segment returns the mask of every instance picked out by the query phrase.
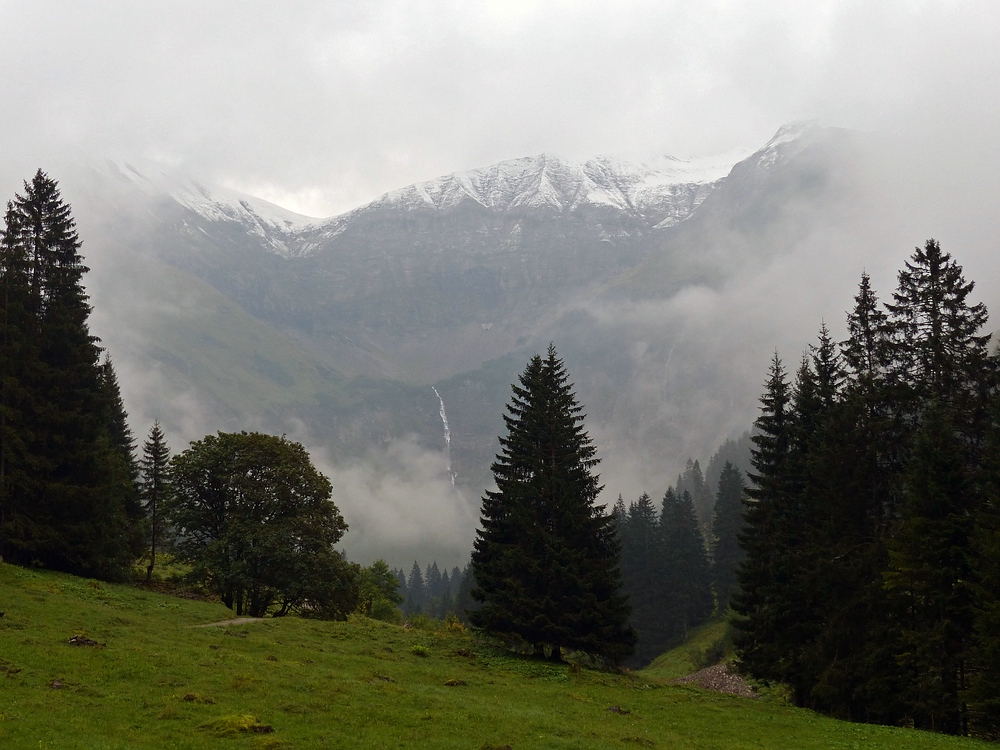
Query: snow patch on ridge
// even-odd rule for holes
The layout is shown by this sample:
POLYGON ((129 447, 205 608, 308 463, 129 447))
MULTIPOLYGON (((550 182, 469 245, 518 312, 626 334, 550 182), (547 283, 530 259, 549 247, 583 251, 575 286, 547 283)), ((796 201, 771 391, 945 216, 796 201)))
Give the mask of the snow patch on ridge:
POLYGON ((259 198, 215 184, 201 181, 175 171, 158 163, 144 160, 108 161, 106 167, 113 175, 125 179, 149 196, 157 197, 165 195, 180 205, 211 221, 235 221, 244 226, 249 233, 262 239, 277 253, 286 257, 295 254, 291 241, 298 234, 319 224, 322 220, 301 215, 259 198))
POLYGON ((570 212, 585 207, 607 207, 635 216, 660 215, 660 225, 669 226, 686 217, 749 151, 740 151, 699 159, 682 159, 664 155, 640 165, 602 155, 583 163, 575 163, 547 154, 504 161, 487 167, 455 173, 386 193, 365 209, 393 208, 405 210, 428 209, 447 210, 470 200, 490 210, 501 212, 516 208, 550 209, 559 212, 570 212))

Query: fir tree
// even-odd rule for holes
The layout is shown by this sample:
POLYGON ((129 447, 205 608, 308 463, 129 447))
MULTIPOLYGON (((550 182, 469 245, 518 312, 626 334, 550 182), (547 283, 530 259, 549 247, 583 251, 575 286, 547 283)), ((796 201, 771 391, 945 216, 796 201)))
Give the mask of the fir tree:
POLYGON ((632 609, 630 623, 638 637, 636 656, 640 662, 647 662, 664 651, 677 635, 672 625, 671 612, 674 602, 669 591, 665 590, 665 553, 657 512, 649 495, 644 493, 638 500, 630 505, 619 525, 622 546, 621 565, 625 591, 632 609))
POLYGON ((949 733, 966 733, 965 674, 973 627, 973 571, 971 551, 974 517, 969 508, 973 489, 967 469, 966 455, 945 406, 932 401, 918 433, 905 479, 905 499, 895 534, 890 543, 890 564, 885 583, 899 620, 901 646, 898 660, 910 676, 906 699, 916 726, 949 733))
POLYGON ((475 587, 475 582, 470 563, 462 571, 460 577, 460 582, 456 587, 455 602, 454 607, 456 614, 462 622, 468 622, 470 613, 479 608, 478 603, 473 599, 472 592, 475 587))
POLYGON ((418 613, 422 613, 426 600, 426 589, 423 575, 419 565, 415 559, 408 578, 406 588, 405 612, 408 614, 418 613))
POLYGON ((442 588, 442 576, 436 561, 434 561, 426 567, 424 579, 427 603, 435 599, 440 599, 442 588))
POLYGON ((907 419, 912 423, 919 419, 920 404, 935 399, 951 410, 957 419, 956 427, 972 437, 973 425, 982 422, 986 405, 985 393, 989 383, 986 377, 993 369, 988 357, 987 344, 990 337, 981 333, 989 315, 982 303, 969 305, 968 298, 974 288, 974 282, 966 282, 960 266, 932 239, 927 241, 924 248, 917 248, 899 276, 893 304, 887 305, 890 317, 895 374, 909 392, 907 419))
POLYGON ((788 495, 792 436, 792 418, 790 406, 790 391, 784 367, 776 352, 771 363, 765 392, 761 398, 761 413, 755 423, 757 433, 753 437, 751 485, 746 491, 745 527, 739 539, 746 555, 738 570, 740 590, 732 602, 737 615, 734 621, 736 647, 741 660, 750 673, 762 679, 781 679, 784 654, 776 640, 782 603, 774 590, 778 580, 777 567, 782 550, 777 534, 788 495))
POLYGON ((38 318, 32 314, 29 295, 31 270, 27 244, 21 241, 21 224, 26 217, 8 201, 3 229, 0 233, 0 557, 14 560, 14 549, 21 546, 31 524, 31 495, 35 490, 35 463, 30 450, 32 423, 31 383, 35 382, 40 365, 38 346, 38 318))
POLYGON ((985 453, 979 478, 985 502, 978 515, 974 541, 975 589, 975 642, 969 667, 970 690, 968 695, 970 719, 974 733, 992 740, 1000 740, 1000 667, 1000 600, 1000 397, 995 396, 990 410, 985 453))
POLYGON ((102 419, 112 453, 111 459, 117 464, 115 489, 119 495, 129 521, 130 537, 130 554, 134 559, 144 554, 147 533, 145 509, 140 496, 140 468, 136 456, 136 441, 128 422, 128 417, 121 394, 117 375, 109 355, 105 353, 100 369, 100 380, 103 399, 102 419))
POLYGON ((162 546, 165 534, 165 525, 163 519, 163 506, 171 498, 172 486, 169 468, 170 451, 160 424, 155 421, 143 446, 142 458, 139 463, 141 497, 150 521, 150 560, 147 570, 146 580, 150 582, 156 561, 157 548, 162 546))
POLYGON ((663 565, 670 595, 674 621, 678 630, 674 637, 686 638, 688 629, 702 623, 711 615, 714 603, 711 588, 711 573, 705 544, 699 526, 690 493, 685 490, 679 497, 669 492, 665 495, 660 516, 660 532, 665 553, 663 565))
POLYGON ((720 613, 725 613, 729 606, 729 602, 738 589, 737 572, 738 567, 743 558, 743 551, 739 543, 739 536, 743 527, 744 484, 741 471, 727 461, 719 479, 712 526, 714 533, 713 558, 713 582, 720 613))
POLYGON ((620 588, 619 551, 613 520, 595 501, 601 488, 593 471, 597 464, 596 451, 582 424, 583 418, 562 362, 551 345, 545 358, 534 356, 513 388, 513 397, 504 416, 508 434, 500 439, 501 451, 492 467, 498 490, 486 492, 472 558, 476 586, 472 595, 484 605, 471 616, 473 624, 492 632, 516 635, 533 645, 536 654, 542 654, 547 644, 556 660, 564 646, 620 660, 634 649, 634 634, 627 628, 628 606, 620 588))
POLYGON ((9 558, 26 564, 35 561, 72 572, 108 578, 124 578, 131 562, 130 547, 135 519, 130 519, 122 489, 129 478, 108 429, 106 390, 102 379, 98 341, 88 330, 90 309, 81 279, 87 270, 80 254, 80 243, 69 206, 62 201, 56 182, 40 171, 8 205, 2 239, 4 286, 3 354, 19 358, 3 367, 2 461, 4 517, 1 542, 9 558))

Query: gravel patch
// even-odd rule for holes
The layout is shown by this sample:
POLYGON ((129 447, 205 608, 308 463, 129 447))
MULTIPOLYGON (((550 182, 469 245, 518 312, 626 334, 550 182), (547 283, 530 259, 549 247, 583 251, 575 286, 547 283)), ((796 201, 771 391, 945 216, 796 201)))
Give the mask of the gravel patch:
POLYGON ((757 697, 756 691, 739 675, 730 670, 726 664, 720 664, 700 670, 687 676, 674 680, 673 684, 693 684, 702 688, 718 692, 742 697, 753 698, 757 697))

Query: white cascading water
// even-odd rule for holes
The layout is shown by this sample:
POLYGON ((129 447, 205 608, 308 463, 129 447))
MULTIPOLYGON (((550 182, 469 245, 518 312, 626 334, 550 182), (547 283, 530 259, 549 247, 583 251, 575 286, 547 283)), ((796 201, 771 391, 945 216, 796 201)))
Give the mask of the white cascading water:
POLYGON ((443 399, 435 387, 431 387, 439 401, 439 413, 443 424, 444 436, 446 447, 447 470, 449 475, 452 487, 454 488, 456 475, 452 470, 451 461, 451 433, 443 399))

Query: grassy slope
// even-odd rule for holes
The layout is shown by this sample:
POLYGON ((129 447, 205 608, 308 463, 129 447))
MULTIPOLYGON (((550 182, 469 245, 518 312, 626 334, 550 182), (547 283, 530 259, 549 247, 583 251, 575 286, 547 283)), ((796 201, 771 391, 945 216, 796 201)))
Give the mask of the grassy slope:
POLYGON ((711 649, 714 645, 725 637, 726 625, 725 621, 716 621, 704 625, 691 631, 686 642, 656 658, 643 672, 645 677, 667 680, 685 676, 705 666, 703 662, 705 652, 711 649))
POLYGON ((989 746, 931 734, 843 723, 775 704, 716 695, 693 688, 666 685, 652 673, 622 676, 570 669, 516 658, 467 634, 430 633, 372 622, 328 623, 289 618, 233 627, 191 628, 230 616, 223 607, 0 564, 0 675, 0 746, 7 748, 206 748, 210 747, 367 748, 479 748, 485 745, 535 748, 669 747, 674 748, 949 748, 989 746), (230 739, 217 733, 228 717, 250 715, 274 728, 271 734, 244 733, 230 739), (84 634, 107 646, 94 648, 68 645, 69 636, 84 634), (421 658, 410 649, 426 645, 430 655, 421 658), (629 714, 608 712, 610 705, 627 709, 629 714), (466 681, 466 686, 445 686, 451 679, 466 681), (470 648, 475 658, 455 653, 470 648))

